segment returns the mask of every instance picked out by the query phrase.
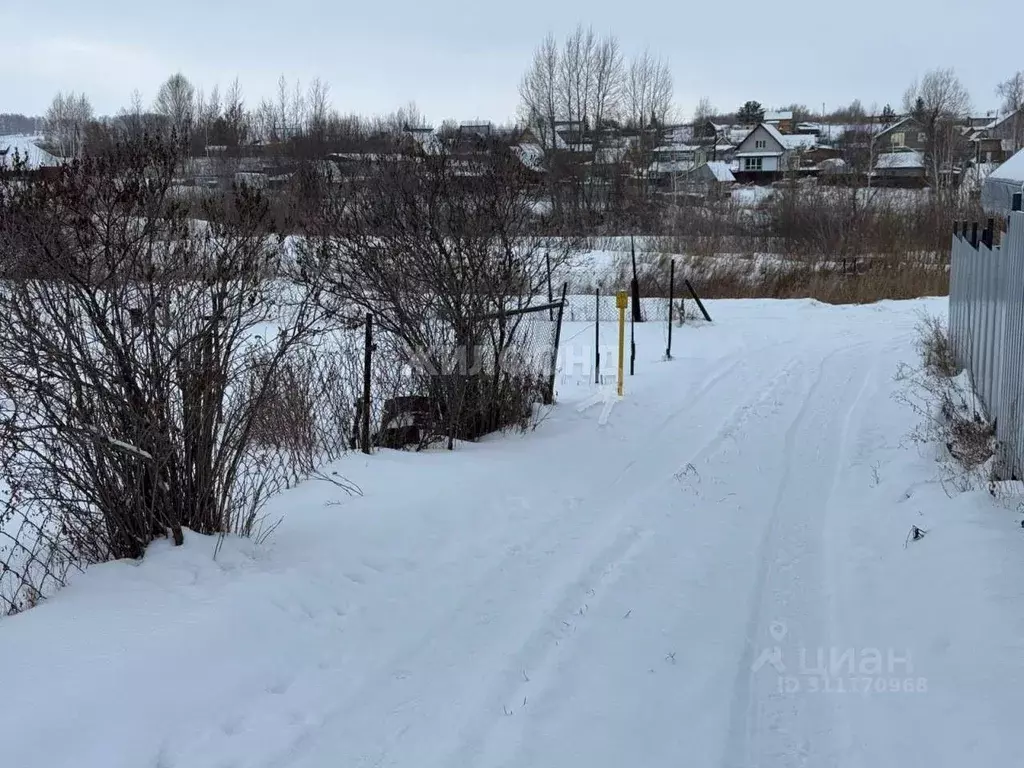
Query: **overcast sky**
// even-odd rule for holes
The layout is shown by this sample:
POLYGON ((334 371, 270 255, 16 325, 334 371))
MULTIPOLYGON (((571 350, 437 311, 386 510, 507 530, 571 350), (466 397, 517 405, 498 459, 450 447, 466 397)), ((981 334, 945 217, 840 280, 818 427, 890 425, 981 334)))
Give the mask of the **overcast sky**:
POLYGON ((517 85, 536 44, 549 30, 561 37, 580 22, 616 35, 627 55, 648 47, 671 61, 678 107, 686 118, 702 94, 726 112, 753 98, 770 108, 795 102, 829 110, 859 97, 866 107, 890 102, 897 108, 906 85, 932 67, 953 67, 971 92, 976 112, 997 107, 994 85, 1024 65, 1024 59, 977 30, 1012 19, 1009 0, 861 0, 855 3, 737 0, 721 4, 640 0, 590 0, 586 2, 454 0, 246 0, 177 0, 160 4, 121 0, 0 0, 0 112, 42 113, 57 90, 85 91, 99 114, 115 114, 137 87, 149 105, 161 81, 179 69, 199 87, 225 86, 238 76, 250 106, 272 93, 279 75, 307 82, 316 75, 330 83, 333 103, 341 112, 382 113, 414 100, 429 120, 512 119, 518 102, 517 85))

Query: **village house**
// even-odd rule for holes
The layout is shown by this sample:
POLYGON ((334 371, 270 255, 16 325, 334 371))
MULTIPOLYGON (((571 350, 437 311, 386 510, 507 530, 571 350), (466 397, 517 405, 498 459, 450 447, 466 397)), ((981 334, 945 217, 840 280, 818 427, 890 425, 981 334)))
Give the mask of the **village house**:
POLYGON ((976 158, 978 162, 1001 163, 1008 159, 1024 147, 1024 110, 1015 110, 1001 117, 994 119, 982 129, 976 158))
POLYGON ((923 128, 914 117, 906 117, 877 132, 874 140, 876 152, 882 154, 888 152, 900 152, 904 150, 924 151, 927 143, 927 136, 923 128))
POLYGON ((792 111, 782 111, 766 112, 762 122, 776 128, 781 134, 789 134, 794 132, 794 116, 792 111))
POLYGON ((738 163, 737 170, 733 173, 739 182, 769 183, 780 179, 789 168, 793 152, 787 145, 786 138, 772 125, 761 123, 752 130, 737 146, 734 156, 738 163))
POLYGON ((700 164, 683 174, 680 185, 686 192, 708 198, 715 199, 727 198, 730 194, 731 187, 737 182, 728 162, 721 161, 712 161, 700 164))
POLYGON ((927 177, 924 152, 908 148, 898 150, 879 154, 871 174, 873 182, 876 186, 883 186, 913 188, 927 186, 927 177))

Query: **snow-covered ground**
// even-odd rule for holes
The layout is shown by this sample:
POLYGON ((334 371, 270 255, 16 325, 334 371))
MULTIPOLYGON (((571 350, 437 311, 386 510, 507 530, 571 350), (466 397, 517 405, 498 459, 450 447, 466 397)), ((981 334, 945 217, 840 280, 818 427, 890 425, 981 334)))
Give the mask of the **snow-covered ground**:
POLYGON ((25 768, 425 767, 452 768, 687 766, 714 768, 1024 766, 1024 743, 1016 736, 1024 697, 1024 542, 1016 515, 982 491, 946 497, 934 451, 904 442, 919 417, 893 398, 897 363, 912 362, 917 311, 945 307, 940 300, 830 308, 810 301, 709 301, 715 324, 674 329, 674 360, 663 361, 665 324, 637 326, 637 364, 622 401, 602 398, 590 381, 591 325, 568 325, 557 405, 530 434, 499 437, 449 453, 353 455, 334 468, 363 489, 354 499, 329 482, 313 480, 277 498, 273 511, 283 522, 264 544, 228 539, 214 556, 214 541, 190 535, 183 549, 156 544, 143 562, 97 566, 37 609, 0 621, 0 764, 25 768), (914 525, 928 532, 920 541, 906 541, 914 525))

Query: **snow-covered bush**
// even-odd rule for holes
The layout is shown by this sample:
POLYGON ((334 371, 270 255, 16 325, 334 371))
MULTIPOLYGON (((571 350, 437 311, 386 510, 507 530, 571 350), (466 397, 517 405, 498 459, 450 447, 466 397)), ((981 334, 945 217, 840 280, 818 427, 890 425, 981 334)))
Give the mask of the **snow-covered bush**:
POLYGON ((343 451, 346 437, 334 418, 340 404, 324 402, 326 321, 318 293, 322 284, 307 272, 298 291, 292 274, 279 273, 279 239, 267 227, 268 202, 260 192, 244 189, 204 205, 204 228, 190 227, 186 210, 168 195, 179 157, 174 145, 149 140, 117 146, 106 154, 71 163, 58 177, 27 184, 0 177, 0 322, 0 476, 6 492, 0 525, 0 610, 13 610, 63 579, 69 567, 118 558, 139 558, 153 538, 167 536, 181 544, 185 527, 203 533, 254 533, 264 500, 323 458, 343 451), (288 408, 281 397, 292 386, 288 408))

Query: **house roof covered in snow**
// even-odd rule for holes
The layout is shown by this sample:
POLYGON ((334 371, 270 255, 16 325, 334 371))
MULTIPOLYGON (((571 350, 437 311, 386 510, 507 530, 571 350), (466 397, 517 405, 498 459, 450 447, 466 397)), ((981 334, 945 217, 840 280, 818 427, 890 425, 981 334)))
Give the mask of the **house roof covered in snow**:
POLYGON ((1008 180, 1020 183, 1024 183, 1024 150, 1021 150, 996 168, 990 175, 991 178, 1008 180))
POLYGON ((998 127, 1015 116, 1019 110, 1014 110, 994 119, 989 123, 982 127, 987 130, 993 129, 998 127))
POLYGON ((916 124, 916 120, 911 116, 907 116, 883 128, 876 133, 876 138, 880 137, 890 132, 900 128, 906 129, 909 124, 916 124))
POLYGON ((739 143, 736 155, 740 157, 749 156, 777 156, 783 154, 790 149, 787 143, 787 137, 780 133, 776 127, 767 123, 762 123, 748 131, 739 143), (775 145, 768 144, 763 148, 759 148, 750 142, 751 137, 759 131, 764 132, 775 145))
POLYGON ((981 201, 983 209, 991 215, 1006 215, 1010 212, 1013 196, 1019 193, 1024 193, 1024 150, 1020 150, 988 175, 982 184, 981 201))
POLYGON ((810 134, 805 134, 783 135, 779 134, 784 148, 791 150, 800 150, 813 148, 818 145, 817 136, 810 134))
POLYGON ((0 136, 0 166, 12 164, 16 153, 25 161, 29 169, 60 165, 63 161, 59 158, 42 149, 37 142, 42 141, 42 136, 13 135, 11 136, 0 136))
POLYGON ((793 120, 793 111, 786 110, 782 111, 765 112, 764 116, 764 122, 770 122, 789 121, 793 120))
POLYGON ((708 169, 717 181, 724 183, 731 183, 737 181, 729 168, 729 163, 722 161, 710 161, 706 164, 708 169))
POLYGON ((922 153, 915 151, 903 151, 879 154, 875 167, 878 170, 913 169, 924 168, 924 158, 922 153))

